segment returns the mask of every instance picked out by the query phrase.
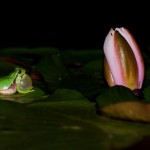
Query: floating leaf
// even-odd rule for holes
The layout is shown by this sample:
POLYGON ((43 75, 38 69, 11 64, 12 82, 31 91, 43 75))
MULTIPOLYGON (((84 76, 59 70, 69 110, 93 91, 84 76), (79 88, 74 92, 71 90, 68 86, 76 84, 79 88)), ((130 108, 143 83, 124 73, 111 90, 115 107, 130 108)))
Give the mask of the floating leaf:
POLYGON ((16 66, 16 65, 6 62, 2 61, 0 61, 0 77, 2 77, 7 75, 12 71, 13 71, 16 66))
POLYGON ((48 94, 47 96, 44 91, 43 91, 38 88, 34 87, 33 90, 35 91, 28 93, 24 94, 18 93, 16 93, 12 95, 0 95, 0 100, 6 100, 22 103, 28 103, 42 99, 43 99, 47 98, 48 94))
POLYGON ((86 50, 77 50, 79 51, 71 50, 66 50, 64 51, 63 51, 61 55, 62 55, 62 57, 63 61, 67 64, 68 63, 74 62, 78 62, 84 64, 89 63, 87 62, 98 60, 96 59, 101 59, 103 56, 103 51, 101 50, 88 50, 90 51, 86 50))
POLYGON ((80 100, 84 100, 88 101, 88 99, 84 97, 81 93, 75 90, 67 89, 57 89, 53 94, 49 96, 49 99, 52 101, 69 101, 80 100))
POLYGON ((115 87, 110 87, 97 97, 97 99, 96 99, 98 107, 101 108, 108 105, 117 103, 121 102, 130 101, 139 101, 137 97, 135 97, 133 93, 130 89, 123 86, 113 86, 115 87))
POLYGON ((18 47, 13 47, 11 48, 7 48, 1 49, 1 53, 2 55, 0 56, 8 56, 6 57, 10 56, 14 58, 16 58, 16 56, 19 56, 24 57, 24 53, 26 57, 26 54, 33 54, 35 55, 36 54, 44 56, 43 55, 58 53, 60 51, 56 48, 46 47, 36 47, 32 48, 18 47))
POLYGON ((103 83, 102 85, 100 81, 100 80, 90 75, 84 74, 78 74, 80 75, 76 75, 68 76, 70 77, 63 79, 65 80, 62 80, 60 87, 63 88, 73 89, 78 91, 82 93, 85 97, 89 97, 88 98, 92 96, 99 95, 101 91, 101 89, 105 88, 103 83))
MULTIPOLYGON (((20 118, 25 117, 26 113, 30 113, 26 106, 23 105, 17 102, 4 100, 1 99, 0 102, 0 116, 6 117, 14 118, 18 118, 18 117, 20 118)), ((0 118, 1 120, 2 118, 0 117, 0 118)))
POLYGON ((35 66, 34 70, 39 71, 42 73, 46 81, 48 82, 51 89, 54 90, 57 88, 61 81, 62 80, 67 77, 68 73, 68 72, 65 66, 62 62, 59 54, 57 55, 53 55, 45 57, 35 66))
POLYGON ((101 77, 102 79, 103 73, 103 64, 99 58, 98 60, 92 61, 83 66, 81 69, 82 72, 88 74, 94 75, 96 77, 100 78, 101 77))
POLYGON ((148 87, 144 88, 144 97, 143 101, 147 103, 150 103, 150 86, 146 86, 148 87))
POLYGON ((133 94, 132 91, 125 87, 121 86, 117 86, 110 88, 107 90, 97 98, 97 105, 98 111, 102 114, 113 118, 127 120, 137 121, 150 122, 150 104, 145 103, 136 98, 133 94))
MULTIPOLYGON (((46 114, 45 117, 50 118, 46 121, 51 120, 51 129, 53 132, 55 127, 55 132, 59 137, 58 139, 55 133, 53 136, 52 134, 48 136, 52 136, 54 140, 53 146, 57 143, 58 148, 61 144, 57 141, 59 141, 61 137, 60 133, 64 135, 64 136, 61 140, 64 142, 64 147, 73 145, 73 141, 75 142, 78 149, 83 148, 88 140, 89 140, 89 136, 87 135, 90 135, 90 140, 94 135, 94 141, 90 142, 90 146, 97 149, 97 148, 108 149, 108 150, 125 148, 128 147, 133 144, 142 139, 143 136, 148 135, 150 134, 150 125, 136 122, 131 122, 125 121, 115 120, 101 116, 97 116, 95 110, 95 103, 93 103, 86 101, 72 100, 74 101, 42 102, 41 102, 29 104, 29 107, 33 109, 37 110, 42 114, 43 111, 46 114), (66 141, 67 140, 66 133, 68 133, 68 136, 71 135, 70 138, 75 140, 71 140, 68 144, 66 141), (62 128, 61 127, 58 134, 56 128, 57 128, 61 126, 62 128), (85 135, 84 140, 84 142, 80 138, 84 135, 85 135), (81 142, 82 141, 82 145, 81 147, 77 144, 81 142), (101 139, 102 141, 96 142, 101 139), (79 136, 74 136, 77 134, 79 136), (96 133, 94 132, 97 131, 96 133)), ((91 147, 87 147, 88 150, 91 147)))

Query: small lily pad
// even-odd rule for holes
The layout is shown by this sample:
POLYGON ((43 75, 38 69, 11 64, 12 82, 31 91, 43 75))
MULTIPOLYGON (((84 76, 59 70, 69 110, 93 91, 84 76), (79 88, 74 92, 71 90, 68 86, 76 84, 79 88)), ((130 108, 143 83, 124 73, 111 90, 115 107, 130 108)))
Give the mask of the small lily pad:
POLYGON ((22 103, 26 103, 33 102, 33 101, 41 99, 46 98, 49 96, 45 94, 45 92, 38 88, 34 87, 33 90, 33 92, 27 93, 26 94, 16 93, 13 95, 0 95, 0 100, 6 100, 22 103))
POLYGON ((118 102, 133 101, 139 101, 139 99, 135 96, 134 95, 132 91, 128 88, 127 88, 123 86, 117 85, 113 87, 111 87, 107 89, 101 94, 96 98, 97 104, 99 108, 101 108, 111 104, 120 103, 118 102))
POLYGON ((110 88, 107 90, 97 98, 97 105, 98 111, 99 113, 113 118, 127 120, 135 121, 150 122, 150 104, 146 103, 145 102, 140 100, 135 96, 131 90, 125 87, 121 86, 116 86, 111 88, 110 88))
POLYGON ((35 67, 34 69, 37 71, 42 72, 42 76, 43 75, 51 90, 55 90, 59 85, 61 81, 62 80, 68 76, 68 72, 64 64, 63 63, 59 54, 52 54, 54 55, 44 57, 35 67))
POLYGON ((97 60, 95 60, 88 63, 82 68, 81 69, 82 72, 90 74, 98 74, 100 76, 101 75, 102 77, 103 73, 103 63, 101 58, 101 60, 99 59, 97 60))

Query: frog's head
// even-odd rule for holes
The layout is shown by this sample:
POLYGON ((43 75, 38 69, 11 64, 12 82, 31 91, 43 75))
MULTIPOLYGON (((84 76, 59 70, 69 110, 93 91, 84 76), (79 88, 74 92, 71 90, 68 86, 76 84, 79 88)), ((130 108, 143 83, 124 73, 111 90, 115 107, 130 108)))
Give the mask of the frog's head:
POLYGON ((20 67, 16 68, 15 67, 15 71, 17 75, 16 76, 16 81, 14 81, 18 84, 19 84, 22 78, 22 77, 26 72, 26 70, 22 68, 18 68, 20 67))
POLYGON ((26 75, 26 70, 22 68, 17 68, 15 69, 17 73, 17 74, 15 82, 16 82, 18 92, 21 93, 26 93, 34 91, 32 90, 33 86, 32 85, 32 81, 31 77, 27 74, 26 75))

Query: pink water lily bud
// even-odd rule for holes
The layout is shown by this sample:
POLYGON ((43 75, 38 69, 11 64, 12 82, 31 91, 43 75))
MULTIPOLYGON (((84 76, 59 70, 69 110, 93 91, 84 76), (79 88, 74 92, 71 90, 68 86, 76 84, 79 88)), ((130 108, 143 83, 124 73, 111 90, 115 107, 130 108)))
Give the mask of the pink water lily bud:
POLYGON ((105 58, 104 59, 104 74, 107 82, 109 86, 122 85, 131 89, 132 90, 137 89, 141 89, 142 87, 143 82, 144 78, 144 63, 142 55, 138 45, 136 41, 132 35, 126 28, 122 27, 120 28, 110 29, 110 30, 105 39, 103 47, 104 51, 105 58))

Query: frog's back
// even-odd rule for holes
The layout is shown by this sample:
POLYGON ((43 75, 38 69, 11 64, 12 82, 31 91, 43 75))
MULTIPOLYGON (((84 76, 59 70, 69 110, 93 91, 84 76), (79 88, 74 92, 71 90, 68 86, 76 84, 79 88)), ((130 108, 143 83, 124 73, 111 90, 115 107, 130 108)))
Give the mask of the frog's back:
POLYGON ((5 77, 0 78, 0 90, 6 90, 7 89, 14 83, 14 79, 11 78, 7 76, 5 77))

